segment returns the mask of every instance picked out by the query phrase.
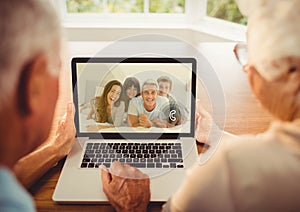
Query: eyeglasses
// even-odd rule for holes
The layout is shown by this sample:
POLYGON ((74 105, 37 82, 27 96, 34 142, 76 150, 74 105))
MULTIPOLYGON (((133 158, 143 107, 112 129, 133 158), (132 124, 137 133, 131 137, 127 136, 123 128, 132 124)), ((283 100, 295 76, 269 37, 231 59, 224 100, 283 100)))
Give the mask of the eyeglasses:
POLYGON ((247 65, 248 64, 248 60, 247 47, 246 43, 239 43, 237 44, 236 44, 233 51, 234 51, 235 55, 235 56, 238 61, 243 67, 247 65))

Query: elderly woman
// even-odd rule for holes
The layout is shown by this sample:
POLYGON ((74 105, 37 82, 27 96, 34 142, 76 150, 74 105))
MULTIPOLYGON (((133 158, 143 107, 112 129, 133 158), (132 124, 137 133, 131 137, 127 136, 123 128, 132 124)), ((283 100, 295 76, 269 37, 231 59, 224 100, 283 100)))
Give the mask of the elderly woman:
MULTIPOLYGON (((300 193, 300 114, 300 26, 300 0, 239 0, 239 6, 242 12, 249 17, 247 37, 248 41, 247 48, 240 45, 236 46, 235 50, 237 57, 243 65, 253 92, 260 102, 278 121, 274 122, 266 132, 258 136, 242 136, 239 142, 224 142, 213 157, 204 165, 195 165, 188 173, 184 182, 181 187, 170 199, 162 209, 166 211, 293 211, 300 211, 300 203, 299 199, 300 193), (248 57, 244 57, 247 51, 248 57)), ((138 190, 133 189, 133 182, 127 181, 129 188, 123 189, 115 185, 123 181, 119 178, 110 178, 110 173, 102 171, 104 190, 113 206, 121 210, 130 208, 127 201, 118 201, 119 197, 110 195, 116 192, 116 188, 120 188, 119 194, 127 193, 129 197, 135 197, 139 204, 134 204, 135 209, 146 209, 149 187, 149 183, 145 178, 143 187, 140 182, 138 190), (139 195, 146 197, 138 199, 139 195)), ((121 171, 125 168, 117 162, 112 168, 121 171)), ((202 116, 207 116, 202 110, 198 110, 202 116)), ((201 125, 201 117, 197 121, 201 125)))

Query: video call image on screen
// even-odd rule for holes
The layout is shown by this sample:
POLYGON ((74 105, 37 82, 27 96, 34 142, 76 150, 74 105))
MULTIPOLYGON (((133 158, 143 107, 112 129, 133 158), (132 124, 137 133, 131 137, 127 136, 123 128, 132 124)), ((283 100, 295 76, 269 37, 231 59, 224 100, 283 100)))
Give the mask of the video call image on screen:
POLYGON ((191 92, 192 74, 192 63, 94 63, 77 63, 76 67, 77 73, 78 106, 79 112, 79 129, 80 133, 91 132, 112 133, 116 132, 121 133, 143 133, 147 132, 162 133, 190 133, 191 123, 191 98, 194 98, 191 92))

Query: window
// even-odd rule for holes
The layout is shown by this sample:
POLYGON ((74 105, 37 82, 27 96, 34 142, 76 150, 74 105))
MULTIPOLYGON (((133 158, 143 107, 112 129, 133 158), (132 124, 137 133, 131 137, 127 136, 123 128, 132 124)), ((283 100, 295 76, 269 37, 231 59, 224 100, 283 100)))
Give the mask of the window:
POLYGON ((66 8, 68 13, 185 13, 185 0, 66 0, 66 8))
MULTIPOLYGON (((88 17, 91 14, 99 16, 103 15, 118 16, 135 15, 151 17, 162 15, 163 19, 167 16, 176 16, 189 21, 190 22, 195 23, 205 16, 212 17, 245 25, 247 23, 247 19, 241 14, 234 0, 52 0, 57 2, 56 4, 60 9, 63 19, 73 18, 79 15, 88 17)), ((159 20, 163 21, 165 20, 161 19, 159 20)))
POLYGON ((166 30, 187 29, 196 32, 201 32, 228 40, 244 40, 245 27, 239 24, 246 24, 246 19, 240 13, 234 0, 52 0, 58 11, 61 15, 61 19, 64 27, 75 30, 94 29, 109 30, 113 28, 118 29, 146 29, 151 30, 157 29, 166 30))
POLYGON ((236 0, 208 0, 207 3, 207 14, 208 16, 217 18, 233 22, 241 24, 246 25, 247 21, 246 17, 243 16, 240 12, 235 1, 236 0))

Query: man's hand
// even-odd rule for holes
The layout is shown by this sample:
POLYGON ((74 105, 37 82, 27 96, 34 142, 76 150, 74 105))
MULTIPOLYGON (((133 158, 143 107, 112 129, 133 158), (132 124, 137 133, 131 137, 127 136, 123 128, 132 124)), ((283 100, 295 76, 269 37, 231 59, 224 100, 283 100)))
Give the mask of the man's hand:
POLYGON ((152 127, 152 123, 144 113, 142 113, 139 118, 139 122, 140 126, 142 126, 146 128, 148 128, 152 127))
POLYGON ((101 166, 102 171, 101 174, 103 190, 113 207, 118 211, 147 211, 147 206, 150 200, 150 180, 148 176, 137 169, 126 164, 122 165, 121 163, 117 161, 111 164, 110 171, 104 166, 101 166))
POLYGON ((55 139, 51 139, 51 142, 48 144, 56 147, 57 153, 57 158, 60 159, 67 155, 70 151, 73 145, 76 132, 76 129, 74 123, 74 116, 75 110, 72 102, 70 102, 67 107, 67 111, 65 115, 63 116, 58 125, 58 130, 57 128, 55 139))

